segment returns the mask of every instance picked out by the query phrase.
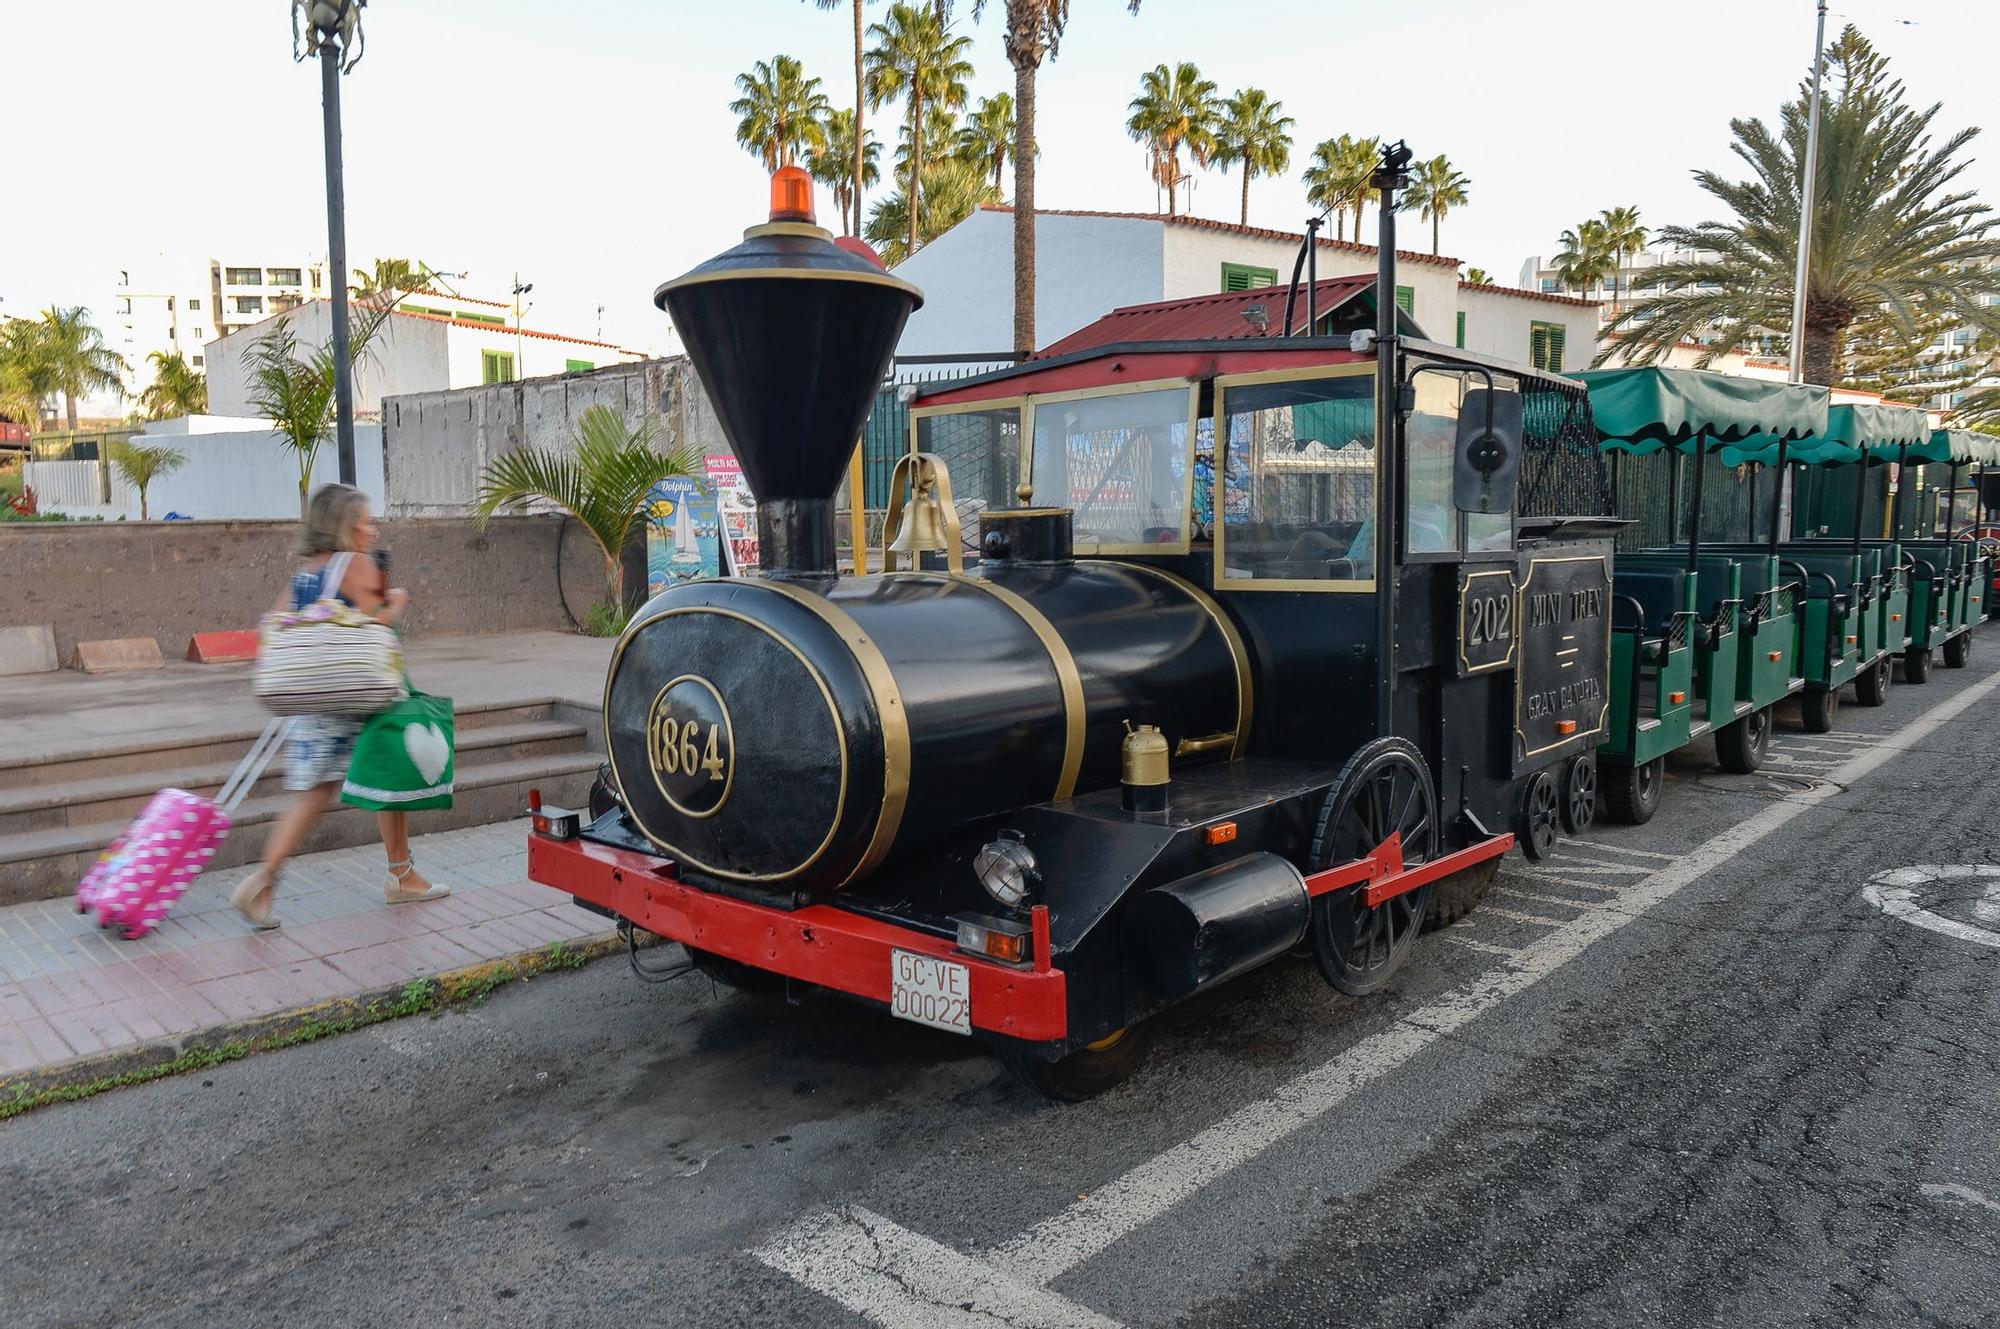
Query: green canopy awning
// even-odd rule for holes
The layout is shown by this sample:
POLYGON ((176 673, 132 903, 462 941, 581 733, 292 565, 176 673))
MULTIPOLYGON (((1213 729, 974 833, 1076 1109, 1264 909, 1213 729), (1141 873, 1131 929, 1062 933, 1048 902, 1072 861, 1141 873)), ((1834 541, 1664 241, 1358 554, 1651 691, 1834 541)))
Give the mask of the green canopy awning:
MULTIPOLYGON (((1823 438, 1811 438, 1797 441, 1786 440, 1784 448, 1785 464, 1844 464, 1859 461, 1866 455, 1862 449, 1834 440, 1823 438)), ((1781 441, 1773 435, 1761 434, 1721 448, 1720 454, 1723 465, 1733 467, 1748 464, 1769 466, 1777 464, 1781 441)))
POLYGON ((1913 461, 1963 464, 2000 465, 2000 437, 1966 430, 1939 429, 1933 433, 1929 441, 1920 447, 1911 449, 1908 456, 1913 461))
POLYGON ((1644 454, 1674 443, 1684 451, 1709 450, 1757 435, 1798 439, 1826 433, 1829 391, 1822 387, 1740 378, 1704 370, 1649 367, 1585 371, 1574 376, 1586 384, 1599 435, 1608 447, 1644 454))
POLYGON ((1824 435, 1827 439, 1878 454, 1896 454, 1900 449, 1920 447, 1930 442, 1934 432, 1924 411, 1916 407, 1883 402, 1839 405, 1829 408, 1827 428, 1824 435))

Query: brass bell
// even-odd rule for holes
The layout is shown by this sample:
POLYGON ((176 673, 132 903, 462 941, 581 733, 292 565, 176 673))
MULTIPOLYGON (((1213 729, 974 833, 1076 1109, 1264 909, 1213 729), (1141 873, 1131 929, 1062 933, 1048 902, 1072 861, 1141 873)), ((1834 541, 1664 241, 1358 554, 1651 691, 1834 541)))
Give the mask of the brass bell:
POLYGON ((910 554, 912 567, 920 565, 924 553, 943 553, 949 571, 955 575, 963 570, 960 529, 951 493, 949 472, 942 460, 929 453, 909 453, 899 460, 891 476, 889 508, 885 520, 885 570, 894 570, 894 554, 910 554))
POLYGON ((916 555, 926 552, 940 552, 946 550, 940 502, 935 484, 926 483, 919 492, 914 502, 906 509, 899 529, 887 546, 890 552, 916 555))

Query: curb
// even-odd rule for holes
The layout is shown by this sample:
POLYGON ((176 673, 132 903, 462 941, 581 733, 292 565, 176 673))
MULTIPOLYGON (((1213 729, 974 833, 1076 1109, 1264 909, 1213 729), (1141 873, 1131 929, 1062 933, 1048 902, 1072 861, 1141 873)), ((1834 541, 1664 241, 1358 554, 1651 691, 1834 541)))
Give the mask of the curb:
POLYGON ((439 1000, 430 1010, 445 1010, 472 996, 491 991, 499 983, 554 973, 568 966, 547 964, 552 948, 559 946, 564 957, 578 956, 575 967, 624 951, 626 943, 616 931, 556 942, 457 969, 414 975, 404 982, 193 1031, 60 1062, 0 1080, 0 1102, 142 1074, 167 1065, 191 1054, 250 1043, 243 1056, 270 1049, 260 1046, 315 1025, 367 1020, 374 1024, 399 1017, 383 1009, 399 1002, 410 983, 427 982, 437 985, 439 1000))

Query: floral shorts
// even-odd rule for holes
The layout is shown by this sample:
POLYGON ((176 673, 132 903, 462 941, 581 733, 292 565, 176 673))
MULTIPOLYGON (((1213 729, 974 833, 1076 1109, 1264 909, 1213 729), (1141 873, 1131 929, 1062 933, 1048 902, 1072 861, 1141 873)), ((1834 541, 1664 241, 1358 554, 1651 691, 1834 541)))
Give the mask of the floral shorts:
POLYGON ((302 791, 345 780, 358 736, 365 722, 365 716, 312 714, 298 717, 287 736, 285 788, 289 790, 302 791))

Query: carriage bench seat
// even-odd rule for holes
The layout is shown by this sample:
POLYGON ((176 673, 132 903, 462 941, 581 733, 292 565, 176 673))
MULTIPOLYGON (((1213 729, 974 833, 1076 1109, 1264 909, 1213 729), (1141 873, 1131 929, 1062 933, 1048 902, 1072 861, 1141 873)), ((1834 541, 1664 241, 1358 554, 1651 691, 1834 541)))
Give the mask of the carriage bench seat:
POLYGON ((1657 664, 1664 658, 1669 638, 1675 629, 1675 617, 1686 609, 1687 573, 1685 569, 1632 568, 1620 566, 1614 572, 1614 597, 1626 603, 1623 616, 1614 613, 1614 628, 1635 633, 1640 637, 1640 658, 1646 664, 1657 664), (1632 603, 1637 605, 1639 622, 1630 622, 1632 603))

